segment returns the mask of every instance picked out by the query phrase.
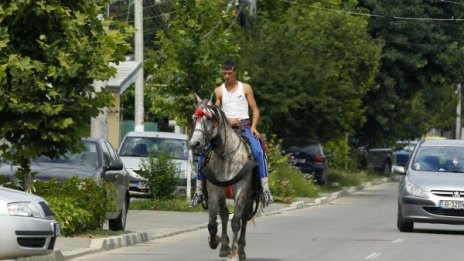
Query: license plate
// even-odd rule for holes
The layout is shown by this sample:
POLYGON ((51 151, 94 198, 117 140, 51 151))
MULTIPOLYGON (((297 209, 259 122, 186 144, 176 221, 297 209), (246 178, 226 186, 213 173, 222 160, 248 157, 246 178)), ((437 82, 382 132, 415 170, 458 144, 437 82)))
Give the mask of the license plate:
POLYGON ((442 201, 441 204, 441 208, 448 209, 464 209, 464 201, 442 201))

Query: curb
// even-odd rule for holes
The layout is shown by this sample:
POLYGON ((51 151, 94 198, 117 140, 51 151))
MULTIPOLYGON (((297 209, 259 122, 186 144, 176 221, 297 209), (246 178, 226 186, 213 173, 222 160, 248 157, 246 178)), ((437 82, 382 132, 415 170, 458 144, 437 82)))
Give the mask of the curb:
MULTIPOLYGON (((90 254, 114 249, 142 243, 152 240, 169 237, 202 229, 207 228, 207 224, 205 224, 160 235, 153 235, 153 233, 146 232, 132 233, 104 238, 92 239, 89 248, 80 249, 67 251, 62 253, 61 250, 54 250, 51 254, 42 256, 35 256, 15 259, 22 261, 63 261, 79 257, 90 254)), ((398 180, 398 177, 388 177, 364 183, 358 186, 349 187, 336 192, 330 193, 319 198, 307 202, 300 200, 292 203, 287 207, 281 209, 268 212, 262 212, 256 217, 271 216, 284 213, 290 211, 326 204, 331 201, 351 194, 355 192, 361 191, 367 188, 377 185, 398 180)))

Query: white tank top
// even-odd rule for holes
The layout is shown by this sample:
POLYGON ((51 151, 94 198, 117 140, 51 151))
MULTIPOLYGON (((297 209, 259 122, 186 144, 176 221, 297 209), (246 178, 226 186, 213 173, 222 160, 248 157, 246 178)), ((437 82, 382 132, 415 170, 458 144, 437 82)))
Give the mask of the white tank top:
POLYGON ((237 89, 233 92, 229 92, 226 88, 224 82, 221 86, 222 92, 222 100, 221 104, 222 110, 228 118, 236 118, 240 120, 249 119, 249 107, 247 99, 244 92, 242 83, 239 80, 237 83, 237 89))

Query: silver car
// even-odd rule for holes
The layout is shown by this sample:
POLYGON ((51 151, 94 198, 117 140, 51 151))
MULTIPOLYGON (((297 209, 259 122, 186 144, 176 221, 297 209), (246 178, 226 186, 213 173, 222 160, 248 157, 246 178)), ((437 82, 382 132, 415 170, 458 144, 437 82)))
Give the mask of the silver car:
POLYGON ((399 186, 397 225, 398 229, 403 232, 409 232, 413 231, 415 222, 426 223, 459 224, 464 224, 464 140, 454 140, 438 139, 428 140, 427 139, 419 142, 412 154, 407 166, 395 166, 394 172, 403 176, 399 186))
MULTIPOLYGON (((130 201, 129 186, 129 176, 121 160, 109 142, 105 139, 89 138, 82 138, 82 140, 85 150, 80 153, 67 153, 56 159, 52 159, 44 156, 37 157, 31 163, 31 171, 35 173, 34 180, 41 180, 46 181, 52 179, 56 179, 59 181, 64 181, 72 177, 76 176, 83 179, 88 178, 93 178, 99 182, 104 181, 114 184, 117 194, 114 202, 116 207, 113 211, 107 211, 106 214, 109 229, 116 231, 125 229, 130 201)), ((8 162, 0 163, 0 174, 6 177, 15 183, 19 183, 15 176, 18 166, 8 164, 8 162)))
POLYGON ((182 196, 186 195, 189 186, 195 182, 196 172, 196 167, 193 158, 193 154, 188 145, 188 136, 184 134, 148 131, 142 132, 131 131, 127 133, 122 142, 118 154, 130 175, 130 192, 131 196, 150 196, 147 185, 145 185, 144 178, 139 175, 142 161, 148 159, 150 154, 154 152, 155 158, 157 151, 167 150, 170 154, 174 163, 179 168, 179 173, 180 183, 176 190, 176 194, 182 196))
POLYGON ((49 254, 53 251, 56 239, 60 234, 60 227, 47 204, 42 198, 35 195, 16 190, 5 188, 0 186, 0 221, 2 229, 0 236, 0 259, 10 259, 20 257, 49 254))

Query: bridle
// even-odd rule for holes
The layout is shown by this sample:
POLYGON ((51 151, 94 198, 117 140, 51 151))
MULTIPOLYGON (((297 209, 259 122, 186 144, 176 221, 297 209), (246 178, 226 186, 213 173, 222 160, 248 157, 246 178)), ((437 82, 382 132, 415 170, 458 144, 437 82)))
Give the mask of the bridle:
POLYGON ((195 122, 195 128, 192 134, 195 132, 199 132, 203 134, 203 139, 202 144, 205 146, 210 143, 213 137, 214 133, 217 129, 219 124, 219 120, 217 114, 218 114, 218 110, 217 106, 207 105, 199 105, 193 114, 193 118, 195 122), (209 131, 205 120, 212 120, 212 127, 209 131), (201 123, 201 128, 196 127, 198 123, 201 123))

